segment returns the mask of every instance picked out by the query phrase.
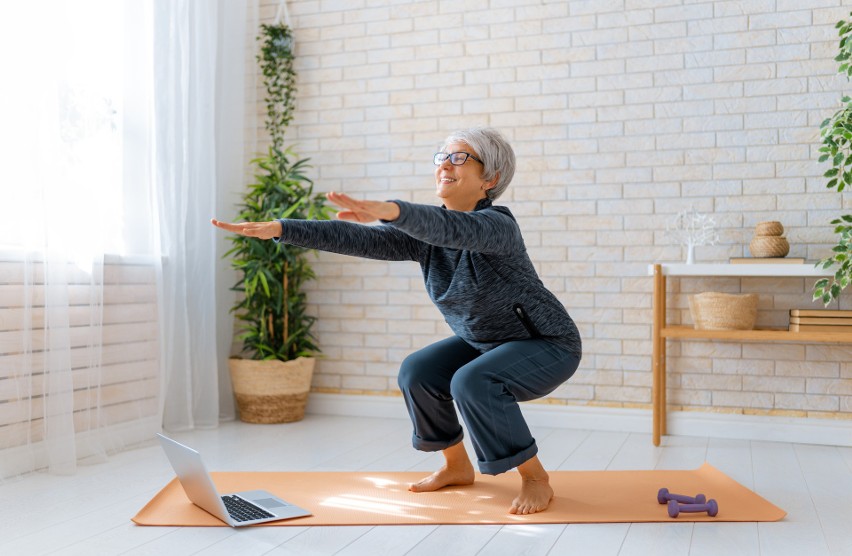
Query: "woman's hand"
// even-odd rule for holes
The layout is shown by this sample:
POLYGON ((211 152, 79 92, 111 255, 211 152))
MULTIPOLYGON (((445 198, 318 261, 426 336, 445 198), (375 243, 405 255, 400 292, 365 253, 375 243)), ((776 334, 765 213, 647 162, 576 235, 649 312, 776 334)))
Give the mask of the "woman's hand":
POLYGON ((329 201, 338 206, 344 209, 337 213, 337 219, 365 223, 379 220, 392 221, 399 217, 400 211, 399 206, 395 203, 389 202, 362 200, 356 200, 343 193, 331 192, 326 195, 329 201))
POLYGON ((253 237, 266 240, 281 236, 282 232, 282 228, 281 223, 277 221, 259 222, 233 223, 222 222, 215 219, 211 219, 211 223, 215 226, 228 231, 249 237, 253 237))
MULTIPOLYGON (((391 221, 397 219, 400 213, 399 207, 396 203, 379 201, 359 200, 354 199, 343 193, 330 192, 326 195, 328 200, 343 209, 337 213, 337 219, 365 223, 380 220, 391 221)), ((263 239, 271 239, 282 236, 282 225, 279 221, 235 223, 229 223, 211 219, 213 225, 222 229, 245 236, 263 239)))

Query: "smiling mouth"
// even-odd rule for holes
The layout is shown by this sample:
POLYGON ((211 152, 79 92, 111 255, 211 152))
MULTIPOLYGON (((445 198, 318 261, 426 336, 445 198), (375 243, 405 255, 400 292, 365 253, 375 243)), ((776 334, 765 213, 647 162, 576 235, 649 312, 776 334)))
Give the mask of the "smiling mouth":
POLYGON ((440 181, 442 183, 449 183, 457 181, 456 179, 450 178, 441 178, 440 181))

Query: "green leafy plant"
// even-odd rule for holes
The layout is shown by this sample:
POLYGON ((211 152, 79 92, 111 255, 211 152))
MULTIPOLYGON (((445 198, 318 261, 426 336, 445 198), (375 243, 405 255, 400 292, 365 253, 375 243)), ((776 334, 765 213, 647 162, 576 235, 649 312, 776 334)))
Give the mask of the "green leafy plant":
POLYGON ((273 149, 283 150, 285 130, 292 119, 295 106, 296 76, 293 66, 294 59, 292 50, 293 42, 291 31, 287 25, 281 24, 271 25, 261 24, 261 34, 257 39, 262 41, 260 51, 257 57, 263 77, 264 85, 267 94, 265 98, 266 110, 265 127, 269 133, 273 149))
MULTIPOLYGON (((241 277, 232 289, 243 294, 231 309, 240 323, 239 339, 243 340, 243 353, 253 359, 275 359, 286 361, 319 352, 311 328, 316 319, 306 313, 306 296, 302 286, 315 276, 307 260, 308 251, 300 247, 236 235, 229 238, 234 246, 225 254, 241 277)), ((292 40, 289 27, 282 25, 261 25, 262 46, 257 58, 263 75, 266 92, 267 117, 265 125, 272 141, 267 154, 251 161, 256 168, 255 181, 244 195, 238 216, 240 221, 269 221, 279 218, 328 219, 328 212, 323 195, 313 193, 313 183, 305 173, 310 167, 307 159, 299 159, 290 148, 283 148, 286 127, 292 118, 295 93, 295 73, 293 69, 292 40)))
MULTIPOLYGON (((843 106, 831 117, 820 123, 822 146, 819 150, 821 154, 819 162, 829 162, 832 167, 823 174, 828 180, 826 187, 842 193, 847 186, 852 186, 852 98, 845 96, 841 99, 843 106)), ((837 268, 833 276, 818 280, 814 285, 813 301, 819 300, 826 306, 840 297, 841 293, 852 280, 852 215, 847 214, 831 221, 838 239, 837 245, 832 248, 832 255, 819 261, 815 266, 827 269, 836 265, 837 268)), ((840 35, 839 52, 835 59, 839 64, 839 72, 848 78, 852 78, 852 21, 848 22, 841 20, 836 25, 840 35)))

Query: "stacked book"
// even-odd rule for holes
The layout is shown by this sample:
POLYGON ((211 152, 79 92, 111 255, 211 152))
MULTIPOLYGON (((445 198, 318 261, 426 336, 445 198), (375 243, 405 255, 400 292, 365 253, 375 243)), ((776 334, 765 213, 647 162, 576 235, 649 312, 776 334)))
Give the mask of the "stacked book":
POLYGON ((789 330, 796 332, 847 332, 852 333, 852 311, 848 310, 816 310, 792 309, 790 312, 790 319, 789 330))

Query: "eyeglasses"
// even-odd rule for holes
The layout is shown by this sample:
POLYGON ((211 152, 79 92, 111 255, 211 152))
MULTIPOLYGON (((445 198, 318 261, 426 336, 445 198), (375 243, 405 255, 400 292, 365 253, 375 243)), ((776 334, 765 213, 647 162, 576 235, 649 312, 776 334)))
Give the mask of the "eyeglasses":
POLYGON ((461 166, 470 158, 484 165, 483 161, 469 153, 463 152, 446 153, 440 152, 434 155, 433 161, 436 166, 440 166, 445 161, 449 159, 450 163, 455 166, 461 166))

